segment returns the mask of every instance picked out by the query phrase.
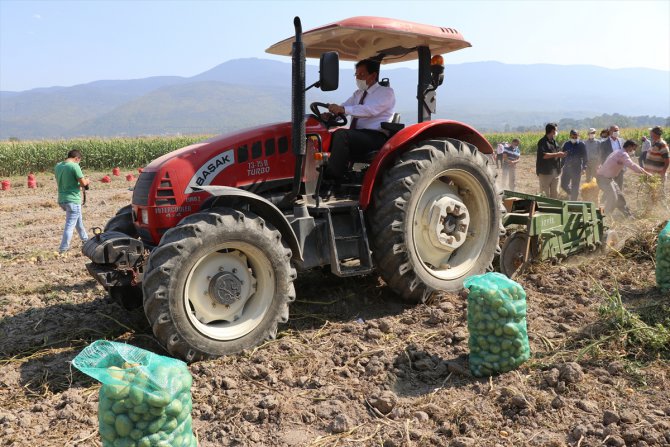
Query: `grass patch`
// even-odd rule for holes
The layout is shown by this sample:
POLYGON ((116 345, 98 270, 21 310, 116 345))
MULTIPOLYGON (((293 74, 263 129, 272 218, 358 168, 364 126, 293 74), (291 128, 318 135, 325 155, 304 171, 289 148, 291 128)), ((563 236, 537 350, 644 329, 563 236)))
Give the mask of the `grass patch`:
POLYGON ((623 303, 620 291, 617 287, 612 294, 605 293, 605 301, 599 308, 599 314, 601 318, 602 328, 599 339, 585 347, 582 352, 587 352, 596 347, 603 348, 607 346, 609 350, 623 350, 626 356, 638 360, 670 359, 670 305, 666 303, 651 303, 637 308, 627 309, 623 303))

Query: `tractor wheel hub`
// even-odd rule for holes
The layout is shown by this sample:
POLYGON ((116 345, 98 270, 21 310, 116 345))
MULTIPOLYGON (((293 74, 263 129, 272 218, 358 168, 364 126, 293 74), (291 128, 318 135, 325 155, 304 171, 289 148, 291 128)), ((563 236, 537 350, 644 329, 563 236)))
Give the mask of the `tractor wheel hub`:
POLYGON ((448 195, 444 195, 434 201, 428 209, 428 238, 433 246, 442 249, 448 249, 452 251, 458 248, 465 242, 470 221, 469 213, 466 206, 459 200, 448 195))
POLYGON ((243 282, 235 275, 233 273, 224 271, 225 272, 220 272, 213 276, 209 284, 209 296, 218 303, 225 305, 231 305, 242 298, 242 288, 243 282))

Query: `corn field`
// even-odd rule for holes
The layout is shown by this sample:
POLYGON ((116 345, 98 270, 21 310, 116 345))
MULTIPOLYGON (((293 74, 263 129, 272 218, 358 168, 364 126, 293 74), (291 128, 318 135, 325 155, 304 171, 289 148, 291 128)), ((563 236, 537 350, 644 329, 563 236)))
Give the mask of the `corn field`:
POLYGON ((89 139, 13 142, 0 142, 0 176, 23 176, 30 172, 51 172, 57 162, 64 160, 69 150, 77 149, 82 152, 82 159, 81 166, 84 171, 106 171, 116 167, 124 169, 132 169, 145 166, 154 159, 179 148, 201 141, 207 137, 201 135, 196 136, 141 138, 89 139))
MULTIPOLYGON (((106 171, 116 167, 124 169, 132 169, 143 167, 156 158, 177 149, 203 140, 212 136, 204 135, 195 136, 136 138, 53 140, 16 142, 0 142, 0 176, 22 176, 32 172, 51 172, 56 163, 64 159, 69 150, 78 149, 83 155, 81 166, 86 171, 106 171)), ((484 135, 494 147, 499 142, 510 141, 514 138, 519 138, 522 154, 534 154, 538 140, 542 137, 544 133, 528 132, 526 133, 493 133, 484 135)), ((639 143, 642 136, 648 133, 647 129, 622 129, 621 133, 623 139, 633 139, 639 143)), ((559 142, 567 141, 569 129, 562 129, 559 133, 559 142)), ((586 138, 586 129, 579 129, 581 138, 586 138)))

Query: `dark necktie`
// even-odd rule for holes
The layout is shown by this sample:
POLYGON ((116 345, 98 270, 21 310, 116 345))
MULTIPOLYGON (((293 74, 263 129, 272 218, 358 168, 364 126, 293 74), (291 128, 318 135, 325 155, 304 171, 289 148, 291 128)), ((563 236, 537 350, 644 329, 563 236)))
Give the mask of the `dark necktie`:
MULTIPOLYGON (((351 122, 350 129, 356 129, 356 127, 358 119, 357 117, 353 117, 351 122)), ((368 92, 369 91, 365 90, 362 95, 360 100, 358 104, 363 104, 368 92)))

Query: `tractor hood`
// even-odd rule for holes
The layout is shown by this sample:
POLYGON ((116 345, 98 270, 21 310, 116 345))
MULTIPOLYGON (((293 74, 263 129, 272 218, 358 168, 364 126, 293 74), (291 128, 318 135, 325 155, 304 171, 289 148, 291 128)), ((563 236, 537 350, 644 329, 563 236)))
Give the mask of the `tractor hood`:
MULTIPOLYGON (((341 20, 303 33, 302 37, 307 58, 319 58, 325 51, 337 51, 341 60, 358 61, 369 58, 381 59, 384 64, 414 60, 418 58, 416 48, 422 46, 429 47, 431 54, 444 54, 472 46, 456 29, 422 24, 402 20, 365 16, 361 16, 341 20)), ((266 49, 267 53, 290 56, 295 38, 291 37, 277 43, 266 49)))

